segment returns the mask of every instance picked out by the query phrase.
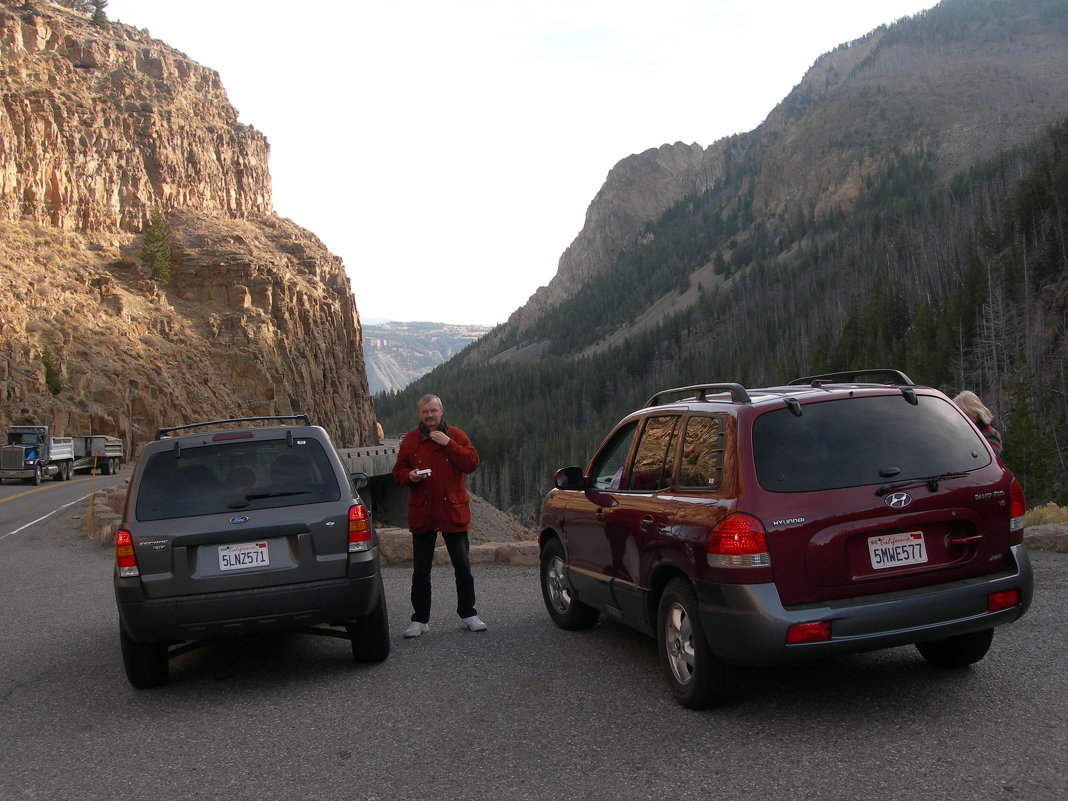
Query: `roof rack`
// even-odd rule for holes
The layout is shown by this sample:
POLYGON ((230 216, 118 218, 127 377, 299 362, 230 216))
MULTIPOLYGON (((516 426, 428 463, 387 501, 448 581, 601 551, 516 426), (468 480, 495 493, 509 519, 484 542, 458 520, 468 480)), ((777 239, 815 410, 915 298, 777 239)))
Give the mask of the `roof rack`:
POLYGON ((732 402, 739 403, 752 403, 749 394, 741 384, 735 383, 722 383, 720 384, 699 384, 663 390, 654 394, 645 404, 646 408, 658 405, 662 397, 670 394, 690 392, 694 393, 693 401, 706 402, 708 394, 730 393, 732 402))
POLYGON ((827 383, 873 383, 895 385, 914 385, 913 381, 904 373, 896 369, 877 368, 861 370, 829 373, 799 378, 789 382, 788 386, 807 385, 818 387, 827 383), (864 380, 860 377, 869 377, 869 380, 864 380))
POLYGON ((155 439, 159 440, 175 432, 195 428, 235 423, 264 422, 269 422, 289 420, 295 420, 302 421, 304 425, 311 425, 310 417, 306 414, 283 416, 268 416, 225 419, 188 424, 166 428, 157 428, 155 439))

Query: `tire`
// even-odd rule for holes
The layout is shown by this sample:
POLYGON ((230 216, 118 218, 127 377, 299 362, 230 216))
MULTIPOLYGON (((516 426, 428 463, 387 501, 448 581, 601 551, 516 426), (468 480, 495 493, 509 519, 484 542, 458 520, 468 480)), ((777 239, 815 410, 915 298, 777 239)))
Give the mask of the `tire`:
POLYGON ((940 668, 955 669, 964 668, 981 660, 989 650, 993 637, 993 628, 933 641, 917 643, 916 648, 925 660, 932 665, 940 668))
POLYGON ((39 463, 35 465, 34 477, 32 477, 31 482, 34 485, 39 485, 42 483, 43 477, 40 465, 39 463))
POLYGON ((692 709, 703 709, 723 703, 726 699, 731 686, 730 669, 715 657, 705 635, 698 613, 697 597, 692 587, 685 579, 675 578, 668 583, 659 601, 657 624, 657 647, 662 668, 674 695, 681 704, 692 709))
POLYGON ((100 475, 111 475, 111 459, 104 459, 99 463, 100 467, 100 475))
POLYGON ((384 661, 390 652, 391 646, 389 632, 388 614, 383 586, 380 577, 378 585, 378 601, 371 613, 365 617, 348 622, 346 626, 349 635, 354 661, 361 663, 372 663, 384 661))
POLYGON ((579 630, 591 627, 596 623, 600 615, 599 610, 586 604, 574 597, 573 590, 567 577, 567 565, 561 543, 555 538, 548 541, 542 551, 540 561, 540 580, 543 599, 549 616, 558 627, 567 630, 579 630))
POLYGON ((120 623, 120 642, 124 667, 129 683, 137 689, 146 689, 163 685, 167 682, 169 669, 168 648, 167 643, 143 643, 132 640, 120 623))

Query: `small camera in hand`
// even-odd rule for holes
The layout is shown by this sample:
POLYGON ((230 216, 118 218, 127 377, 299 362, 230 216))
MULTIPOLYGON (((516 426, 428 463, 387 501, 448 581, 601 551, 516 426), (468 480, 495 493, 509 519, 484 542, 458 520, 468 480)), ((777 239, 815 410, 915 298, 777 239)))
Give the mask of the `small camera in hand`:
POLYGON ((416 471, 416 475, 423 478, 430 477, 432 473, 432 469, 426 468, 428 469, 420 469, 416 471))

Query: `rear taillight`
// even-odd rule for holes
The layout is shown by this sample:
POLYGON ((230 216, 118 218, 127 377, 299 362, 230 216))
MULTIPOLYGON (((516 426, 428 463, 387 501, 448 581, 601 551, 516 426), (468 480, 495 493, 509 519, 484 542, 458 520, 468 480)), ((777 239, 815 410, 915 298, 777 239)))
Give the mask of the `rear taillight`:
POLYGON ((116 534, 115 541, 115 552, 116 566, 120 577, 139 577, 139 572, 132 542, 132 537, 129 531, 124 529, 119 529, 116 534))
POLYGON ((771 565, 770 555, 767 551, 763 526, 759 520, 747 514, 733 514, 726 518, 709 534, 706 547, 708 564, 713 567, 766 567, 771 565))
POLYGON ((1016 545, 1022 542, 1027 506, 1025 497, 1018 481, 1014 478, 1010 487, 1010 534, 1010 544, 1016 545))
POLYGON ((1018 589, 1012 589, 1010 590, 996 592, 988 594, 988 612, 997 612, 1017 606, 1020 602, 1020 594, 1018 589))
POLYGON ((371 528, 366 509, 364 506, 358 504, 350 507, 348 518, 348 552, 360 552, 370 550, 372 544, 371 539, 371 528))

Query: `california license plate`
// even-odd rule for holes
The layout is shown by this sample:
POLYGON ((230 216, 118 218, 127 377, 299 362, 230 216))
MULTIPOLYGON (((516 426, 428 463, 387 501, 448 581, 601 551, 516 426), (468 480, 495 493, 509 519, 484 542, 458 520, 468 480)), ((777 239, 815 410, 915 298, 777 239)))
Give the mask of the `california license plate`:
POLYGON ((226 571, 268 566, 270 562, 268 545, 265 541, 218 546, 219 565, 221 570, 226 571))
POLYGON ((870 537, 868 543, 871 564, 874 569, 882 569, 908 565, 922 564, 928 561, 924 540, 922 532, 916 531, 870 537))

